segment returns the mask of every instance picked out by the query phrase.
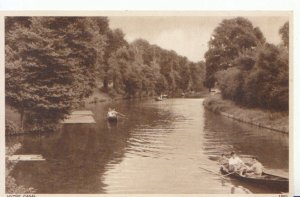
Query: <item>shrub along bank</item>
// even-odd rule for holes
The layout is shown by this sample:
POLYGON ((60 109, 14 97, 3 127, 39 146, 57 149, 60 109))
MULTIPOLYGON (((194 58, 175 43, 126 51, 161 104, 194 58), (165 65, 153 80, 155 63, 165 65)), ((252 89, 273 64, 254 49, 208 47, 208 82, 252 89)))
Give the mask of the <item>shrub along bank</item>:
POLYGON ((211 111, 215 112, 232 119, 246 123, 254 125, 276 131, 288 134, 289 130, 289 116, 288 112, 279 112, 267 110, 258 109, 254 108, 248 108, 236 105, 233 101, 227 100, 223 100, 220 94, 214 94, 216 95, 211 95, 205 99, 203 103, 204 107, 211 111))

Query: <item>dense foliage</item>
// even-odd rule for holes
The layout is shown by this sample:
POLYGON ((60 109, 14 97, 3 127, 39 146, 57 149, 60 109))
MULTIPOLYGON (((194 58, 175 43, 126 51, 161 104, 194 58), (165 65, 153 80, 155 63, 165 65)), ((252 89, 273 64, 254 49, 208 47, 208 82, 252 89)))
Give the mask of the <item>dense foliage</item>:
POLYGON ((279 33, 281 36, 283 43, 284 46, 287 47, 289 46, 289 23, 287 22, 280 28, 279 33))
POLYGON ((265 39, 261 31, 257 27, 253 27, 252 23, 248 19, 240 17, 235 18, 223 20, 220 24, 214 31, 208 44, 210 49, 205 53, 206 75, 205 83, 206 87, 210 88, 214 87, 215 81, 215 73, 221 70, 225 70, 233 66, 233 62, 240 54, 250 50, 255 50, 259 46, 264 45, 265 39))
POLYGON ((150 45, 146 40, 139 39, 127 46, 120 48, 112 54, 109 60, 109 64, 111 80, 114 90, 118 92, 124 92, 129 97, 154 95, 163 93, 174 94, 193 90, 198 91, 203 89, 202 80, 203 82, 204 67, 204 63, 194 63, 187 60, 187 58, 178 55, 173 51, 167 51, 155 45, 150 45))
MULTIPOLYGON (((252 44, 246 45, 251 47, 238 46, 234 44, 235 37, 231 37, 230 44, 225 40, 221 39, 217 42, 219 46, 226 45, 233 45, 237 47, 238 53, 230 54, 223 54, 219 61, 225 62, 227 66, 220 66, 225 64, 219 64, 218 63, 214 73, 211 73, 212 76, 207 76, 206 80, 210 80, 213 77, 217 82, 222 94, 223 98, 230 99, 239 104, 250 107, 255 107, 278 110, 288 110, 289 90, 289 77, 288 44, 288 22, 278 31, 282 36, 282 44, 278 46, 268 43, 264 43, 263 39, 259 39, 264 37, 259 33, 260 36, 255 38, 250 35, 246 35, 251 38, 244 40, 249 40, 253 38, 252 44)), ((212 48, 206 53, 207 57, 206 67, 208 73, 212 64, 212 60, 210 55, 216 48, 212 48)), ((223 23, 217 28, 218 32, 223 28, 227 29, 229 27, 224 27, 223 23)), ((224 34, 223 37, 230 37, 232 31, 230 31, 229 35, 224 34)), ((237 19, 232 19, 232 22, 242 19, 237 19)), ((210 43, 214 43, 215 40, 211 40, 210 43)), ((235 36, 239 38, 241 36, 237 35, 235 36)), ((225 30, 221 32, 229 32, 225 30)))
POLYGON ((128 43, 123 32, 119 29, 113 30, 109 28, 109 20, 105 17, 5 17, 5 52, 6 102, 21 113, 21 128, 27 131, 38 131, 51 130, 74 108, 87 97, 92 94, 96 87, 112 95, 120 94, 129 98, 153 95, 164 93, 170 94, 192 90, 200 91, 203 87, 202 85, 204 69, 204 63, 194 63, 175 53, 150 44, 144 40, 137 40, 132 43, 128 43))
MULTIPOLYGON (((69 113, 73 106, 92 93, 92 88, 95 87, 96 69, 96 63, 101 56, 101 49, 103 49, 105 43, 104 36, 98 33, 101 27, 97 23, 99 19, 68 17, 64 18, 52 17, 35 17, 28 19, 30 25, 26 26, 22 25, 23 18, 16 17, 14 24, 9 26, 6 35, 6 102, 10 105, 14 107, 20 112, 22 121, 25 119, 26 125, 30 125, 30 130, 51 130, 59 120, 63 119, 65 115, 69 113)), ((100 20, 108 21, 104 18, 100 20)))
POLYGON ((6 147, 5 154, 6 152, 5 159, 5 192, 9 194, 29 194, 36 193, 36 191, 34 188, 30 187, 28 188, 22 185, 18 185, 16 182, 15 178, 13 178, 12 173, 12 172, 15 167, 17 163, 17 161, 10 161, 9 158, 11 156, 19 149, 21 148, 21 144, 18 143, 10 147, 6 147))

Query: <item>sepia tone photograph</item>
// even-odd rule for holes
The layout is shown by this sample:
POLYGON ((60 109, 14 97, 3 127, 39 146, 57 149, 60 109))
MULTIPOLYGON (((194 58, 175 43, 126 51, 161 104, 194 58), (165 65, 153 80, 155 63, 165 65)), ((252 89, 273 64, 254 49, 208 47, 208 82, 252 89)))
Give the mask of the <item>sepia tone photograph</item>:
POLYGON ((181 14, 125 14, 94 16, 4 16, 5 54, 5 193, 10 194, 236 194, 290 194, 290 189, 290 106, 290 52, 291 12, 250 12, 238 14, 209 12, 204 14, 195 13, 181 14))

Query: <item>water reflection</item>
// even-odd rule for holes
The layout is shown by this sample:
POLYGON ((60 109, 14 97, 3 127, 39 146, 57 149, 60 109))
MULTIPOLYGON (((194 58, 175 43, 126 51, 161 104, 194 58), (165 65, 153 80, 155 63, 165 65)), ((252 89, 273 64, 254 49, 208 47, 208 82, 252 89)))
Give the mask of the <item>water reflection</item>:
POLYGON ((19 153, 30 154, 41 154, 46 158, 46 162, 20 162, 14 171, 14 176, 19 184, 36 188, 39 193, 212 193, 271 193, 275 191, 253 187, 228 178, 224 179, 217 174, 219 169, 216 160, 221 153, 234 150, 241 155, 247 157, 254 155, 258 156, 267 169, 279 173, 287 173, 288 165, 288 142, 287 137, 245 125, 205 111, 202 105, 202 99, 169 99, 162 102, 146 101, 138 101, 118 102, 111 104, 100 103, 87 106, 95 115, 96 125, 81 124, 65 125, 62 129, 50 134, 37 136, 24 136, 8 138, 7 143, 21 142, 23 146, 19 153), (108 107, 113 107, 127 116, 116 124, 108 124, 105 118, 108 107), (209 170, 205 171, 203 167, 209 170))
POLYGON ((288 175, 288 137, 287 135, 260 128, 231 120, 225 117, 206 111, 205 114, 206 120, 204 128, 205 148, 205 153, 209 155, 215 155, 221 153, 228 153, 235 150, 241 157, 246 159, 255 156, 263 163, 267 170, 271 170, 276 171, 277 174, 288 175))
MULTIPOLYGON (((204 145, 205 154, 207 154, 210 159, 215 161, 218 157, 215 156, 223 153, 228 154, 232 151, 235 151, 245 162, 249 161, 252 156, 256 156, 265 167, 265 171, 274 174, 279 175, 284 177, 288 177, 288 168, 289 164, 288 151, 288 136, 284 134, 279 133, 235 121, 223 116, 217 115, 206 110, 205 115, 206 119, 204 129, 204 135, 205 141, 204 145)), ((244 183, 237 180, 229 180, 234 187, 233 192, 235 192, 237 187, 246 187, 250 192, 259 193, 276 193, 281 192, 275 189, 277 188, 272 189, 254 186, 250 184, 244 183)))

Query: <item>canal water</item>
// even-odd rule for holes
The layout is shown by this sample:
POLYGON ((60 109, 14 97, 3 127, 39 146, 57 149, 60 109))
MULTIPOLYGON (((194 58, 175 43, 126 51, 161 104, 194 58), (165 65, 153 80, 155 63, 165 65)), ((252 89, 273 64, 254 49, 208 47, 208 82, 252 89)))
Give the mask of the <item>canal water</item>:
POLYGON ((264 166, 266 171, 283 176, 288 177, 288 135, 278 133, 244 124, 210 112, 205 110, 202 104, 203 99, 167 99, 160 102, 150 100, 92 104, 86 107, 87 110, 92 110, 95 115, 96 124, 75 124, 65 125, 59 130, 52 133, 40 135, 31 135, 6 138, 7 145, 20 142, 23 147, 16 154, 41 154, 47 161, 35 161, 19 162, 12 173, 18 184, 37 189, 38 193, 151 193, 214 194, 247 193, 275 193, 279 191, 246 184, 229 178, 223 178, 218 175, 219 169, 217 161, 222 153, 228 154, 234 150, 245 162, 252 156, 257 156, 264 166), (110 106, 127 115, 116 124, 108 124, 105 119, 106 112, 110 106))

